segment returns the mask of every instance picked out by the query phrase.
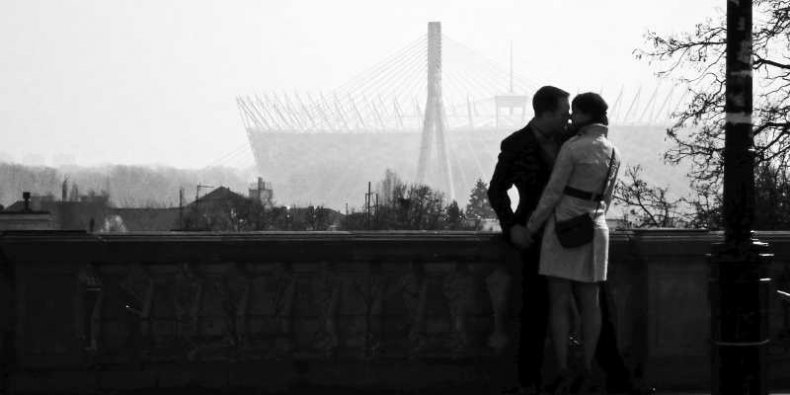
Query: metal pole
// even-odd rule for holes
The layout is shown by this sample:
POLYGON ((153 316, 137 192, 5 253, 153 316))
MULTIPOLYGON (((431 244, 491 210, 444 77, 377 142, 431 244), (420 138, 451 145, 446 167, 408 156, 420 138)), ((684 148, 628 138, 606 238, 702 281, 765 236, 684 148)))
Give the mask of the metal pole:
MULTIPOLYGON (((510 45, 510 82, 509 91, 512 95, 514 91, 513 88, 513 43, 511 40, 510 45)), ((511 108, 511 115, 512 113, 512 106, 511 108)))
POLYGON ((183 218, 183 214, 184 192, 184 188, 180 186, 179 191, 179 230, 183 230, 184 226, 183 218))
POLYGON ((371 220, 371 183, 369 180, 368 185, 368 190, 365 196, 366 198, 367 228, 369 230, 370 230, 371 220))
POLYGON ((749 239, 753 222, 754 194, 753 166, 754 160, 752 118, 753 88, 751 58, 752 0, 730 1, 727 8, 727 54, 725 146, 724 157, 725 162, 724 185, 724 221, 727 240, 741 242, 749 239))
POLYGON ((771 280, 767 272, 772 257, 766 243, 762 243, 753 238, 754 202, 754 156, 752 122, 752 0, 729 0, 727 6, 726 95, 726 119, 725 130, 723 204, 725 243, 715 245, 711 256, 710 287, 712 356, 712 394, 768 394, 768 369, 766 350, 769 341, 768 314, 771 280))

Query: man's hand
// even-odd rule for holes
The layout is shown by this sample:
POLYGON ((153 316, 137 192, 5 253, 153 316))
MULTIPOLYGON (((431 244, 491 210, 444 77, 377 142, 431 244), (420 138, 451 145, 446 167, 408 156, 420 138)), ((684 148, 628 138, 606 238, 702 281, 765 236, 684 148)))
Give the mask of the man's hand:
POLYGON ((533 245, 535 241, 534 236, 535 235, 528 232, 527 231, 526 242, 526 247, 524 248, 529 248, 533 245))
POLYGON ((528 232, 526 227, 518 224, 515 224, 510 229, 510 239, 511 243, 520 249, 524 249, 528 248, 531 244, 531 238, 528 232))

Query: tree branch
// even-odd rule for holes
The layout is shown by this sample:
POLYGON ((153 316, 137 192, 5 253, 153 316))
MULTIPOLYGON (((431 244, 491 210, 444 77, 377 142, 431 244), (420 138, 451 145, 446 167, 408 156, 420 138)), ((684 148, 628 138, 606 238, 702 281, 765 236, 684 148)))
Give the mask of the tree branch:
POLYGON ((758 55, 754 55, 757 59, 753 63, 753 69, 759 69, 762 65, 767 65, 779 68, 781 69, 790 70, 790 64, 779 63, 779 62, 768 59, 763 58, 758 55))

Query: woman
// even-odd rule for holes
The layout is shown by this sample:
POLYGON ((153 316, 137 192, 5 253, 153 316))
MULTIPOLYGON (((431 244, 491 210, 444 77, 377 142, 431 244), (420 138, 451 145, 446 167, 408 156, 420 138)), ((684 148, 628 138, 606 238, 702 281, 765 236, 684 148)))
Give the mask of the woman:
POLYGON ((568 389, 571 379, 568 369, 567 353, 569 335, 571 328, 569 310, 574 296, 580 314, 584 357, 581 381, 587 382, 601 327, 601 315, 598 298, 598 282, 606 280, 608 255, 608 229, 604 215, 610 204, 620 160, 613 145, 607 138, 608 130, 607 105, 600 95, 593 93, 583 93, 573 98, 571 121, 578 133, 564 144, 559 153, 548 184, 543 193, 536 209, 526 225, 531 238, 546 224, 542 241, 539 273, 548 277, 550 309, 550 330, 560 370, 557 387, 568 389), (590 215, 593 220, 593 241, 577 247, 566 248, 561 245, 555 233, 555 222, 569 219, 583 214, 590 215))

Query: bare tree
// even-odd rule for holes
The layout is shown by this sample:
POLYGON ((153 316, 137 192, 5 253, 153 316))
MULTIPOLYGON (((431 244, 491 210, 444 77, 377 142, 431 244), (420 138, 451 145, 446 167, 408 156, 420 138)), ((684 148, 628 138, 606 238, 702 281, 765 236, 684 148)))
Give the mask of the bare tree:
MULTIPOLYGON (((667 36, 652 32, 645 34, 649 48, 635 50, 637 59, 646 59, 663 67, 656 75, 666 78, 673 78, 688 89, 688 102, 677 107, 682 109, 674 114, 675 123, 668 129, 667 134, 673 145, 665 154, 665 160, 673 164, 687 161, 691 163, 691 185, 699 195, 690 202, 697 210, 694 225, 720 226, 720 220, 713 219, 721 209, 721 183, 723 174, 726 26, 723 12, 715 18, 696 25, 693 31, 667 36)), ((753 117, 755 140, 755 161, 757 168, 770 169, 786 174, 786 167, 782 166, 790 156, 790 44, 790 2, 786 0, 755 0, 755 17, 753 35, 753 64, 756 95, 754 99, 753 117)), ((758 177, 757 190, 770 185, 760 185, 758 177)))
POLYGON ((668 188, 651 186, 643 179, 641 166, 636 166, 626 168, 624 176, 616 184, 614 194, 614 200, 629 207, 626 217, 631 226, 639 228, 648 227, 683 227, 687 225, 687 210, 683 210, 686 204, 685 199, 670 199, 667 194, 668 188))

